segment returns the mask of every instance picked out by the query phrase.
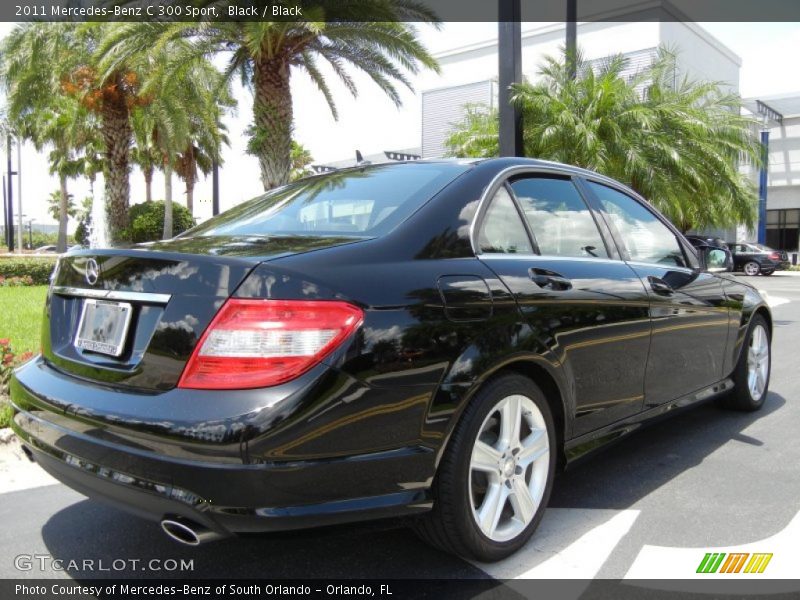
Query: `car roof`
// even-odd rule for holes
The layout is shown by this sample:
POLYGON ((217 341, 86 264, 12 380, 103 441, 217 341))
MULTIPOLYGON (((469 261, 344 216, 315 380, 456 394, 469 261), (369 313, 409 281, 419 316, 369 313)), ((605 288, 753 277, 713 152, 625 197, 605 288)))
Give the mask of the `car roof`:
MULTIPOLYGON (((378 163, 372 163, 368 166, 378 166, 427 163, 443 163, 467 165, 494 164, 499 168, 520 167, 539 167, 559 170, 571 174, 589 177, 600 180, 604 180, 618 186, 623 185, 618 181, 592 170, 563 163, 541 159, 521 157, 499 157, 479 158, 457 157, 435 157, 409 161, 390 161, 378 163)), ((346 167, 350 169, 360 167, 346 167)))
MULTIPOLYGON (((375 163, 368 163, 340 168, 334 171, 339 172, 355 171, 367 168, 378 167, 384 168, 388 166, 400 168, 404 165, 423 164, 455 164, 467 166, 492 165, 497 169, 498 173, 504 170, 517 167, 539 168, 558 171, 564 174, 589 178, 623 190, 647 202, 639 193, 621 182, 607 176, 591 170, 563 163, 541 159, 521 157, 491 157, 487 158, 447 157, 436 157, 407 161, 390 161, 375 163)), ((302 179, 320 178, 330 174, 330 170, 322 173, 312 174, 302 179)))

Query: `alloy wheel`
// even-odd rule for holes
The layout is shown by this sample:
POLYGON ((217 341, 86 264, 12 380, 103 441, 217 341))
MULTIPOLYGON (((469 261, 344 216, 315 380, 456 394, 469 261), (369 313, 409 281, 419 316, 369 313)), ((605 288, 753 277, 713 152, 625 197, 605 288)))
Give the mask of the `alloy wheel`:
POLYGON ((770 354, 768 336, 765 329, 761 324, 757 324, 751 332, 747 358, 748 371, 747 378, 749 392, 753 400, 759 401, 763 395, 768 381, 770 354))
POLYGON ((538 510, 547 485, 550 463, 550 445, 546 422, 540 410, 530 398, 522 395, 511 395, 500 400, 489 413, 481 425, 473 447, 470 463, 469 491, 473 517, 481 532, 492 541, 501 542, 513 539, 523 532, 532 521, 538 510))
POLYGON ((760 269, 757 263, 753 262, 749 262, 745 264, 744 269, 745 273, 750 276, 754 276, 758 274, 760 269))

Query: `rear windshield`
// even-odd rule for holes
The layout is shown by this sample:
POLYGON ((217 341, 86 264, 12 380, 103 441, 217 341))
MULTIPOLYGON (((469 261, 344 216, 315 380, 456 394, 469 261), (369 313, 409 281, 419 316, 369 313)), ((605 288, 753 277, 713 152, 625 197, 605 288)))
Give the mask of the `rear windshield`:
POLYGON ((443 163, 398 163, 343 170, 307 179, 276 189, 242 204, 186 232, 183 236, 264 235, 268 234, 372 237, 381 235, 391 230, 467 169, 466 165, 443 163))

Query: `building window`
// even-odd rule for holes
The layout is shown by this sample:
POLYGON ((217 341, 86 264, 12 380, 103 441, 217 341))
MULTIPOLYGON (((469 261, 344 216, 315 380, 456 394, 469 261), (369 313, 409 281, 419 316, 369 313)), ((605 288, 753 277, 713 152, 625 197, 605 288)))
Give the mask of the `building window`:
POLYGON ((800 246, 800 209, 789 209, 785 210, 767 210, 767 235, 766 244, 773 248, 782 250, 797 251, 800 246))

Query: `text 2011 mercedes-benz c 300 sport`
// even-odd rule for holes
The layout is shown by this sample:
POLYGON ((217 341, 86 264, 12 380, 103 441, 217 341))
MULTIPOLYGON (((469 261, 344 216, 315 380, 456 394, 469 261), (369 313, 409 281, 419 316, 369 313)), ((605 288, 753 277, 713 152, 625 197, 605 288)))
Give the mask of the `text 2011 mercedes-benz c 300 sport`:
POLYGON ((88 495, 158 521, 171 537, 192 544, 236 533, 281 530, 408 514, 424 539, 444 549, 481 560, 500 560, 526 543, 542 517, 556 471, 593 449, 672 409, 714 397, 725 407, 753 411, 764 404, 769 380, 772 319, 765 302, 751 286, 723 273, 725 256, 717 248, 695 248, 635 192, 595 173, 552 163, 514 158, 477 161, 413 162, 363 166, 301 180, 240 205, 174 239, 127 249, 81 250, 60 258, 48 296, 41 355, 16 371, 11 385, 15 430, 37 462, 61 481, 88 495))

